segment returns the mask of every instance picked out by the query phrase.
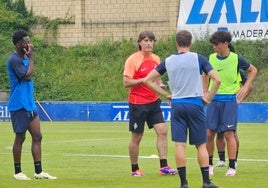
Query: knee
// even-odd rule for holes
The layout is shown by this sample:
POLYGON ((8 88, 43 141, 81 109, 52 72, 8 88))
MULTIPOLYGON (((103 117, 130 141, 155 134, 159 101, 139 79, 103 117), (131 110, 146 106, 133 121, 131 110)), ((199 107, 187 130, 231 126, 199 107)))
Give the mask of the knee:
POLYGON ((163 136, 167 136, 168 129, 167 128, 166 124, 163 123, 163 124, 156 125, 155 128, 156 131, 158 135, 163 136))
POLYGON ((233 131, 226 131, 225 133, 224 131, 224 136, 227 141, 231 139, 235 139, 235 132, 233 131))
POLYGON ((42 138, 42 134, 40 133, 34 136, 33 137, 33 141, 36 142, 41 142, 42 138))
POLYGON ((26 138, 25 134, 16 134, 15 143, 22 144, 24 143, 22 142, 24 142, 26 138))
POLYGON ((215 135, 216 133, 210 130, 207 130, 207 136, 209 140, 213 140, 214 142, 215 135))
POLYGON ((135 133, 133 132, 132 134, 131 141, 135 143, 139 143, 141 140, 143 136, 143 133, 135 133))

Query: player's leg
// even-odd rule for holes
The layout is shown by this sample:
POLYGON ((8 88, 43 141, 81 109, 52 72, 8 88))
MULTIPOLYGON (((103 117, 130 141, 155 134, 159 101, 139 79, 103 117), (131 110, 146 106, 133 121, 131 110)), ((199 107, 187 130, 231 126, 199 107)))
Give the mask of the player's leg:
POLYGON ((236 102, 226 102, 223 109, 222 113, 223 115, 223 119, 225 123, 221 125, 221 131, 224 132, 224 136, 226 140, 227 149, 228 153, 229 162, 228 169, 227 173, 224 175, 228 176, 232 176, 236 175, 236 167, 235 167, 237 148, 237 142, 235 134, 237 127, 238 107, 238 106, 236 102))
POLYGON ((217 151, 218 151, 219 160, 216 166, 218 167, 222 167, 225 166, 225 147, 226 143, 224 138, 223 133, 217 133, 216 142, 217 151))
POLYGON ((206 118, 207 134, 207 140, 206 146, 209 156, 209 174, 210 176, 214 175, 213 157, 214 153, 215 145, 215 135, 216 135, 218 131, 218 127, 221 114, 221 111, 219 107, 220 106, 223 104, 221 102, 213 101, 207 106, 206 114, 206 118))
POLYGON ((35 166, 35 173, 39 174, 40 173, 42 172, 41 157, 41 144, 42 136, 40 128, 40 122, 39 117, 37 114, 33 114, 33 112, 31 115, 33 119, 30 123, 30 125, 28 130, 31 135, 32 139, 32 143, 31 150, 35 166))
POLYGON ((203 107, 201 107, 193 106, 189 105, 189 111, 194 113, 189 115, 188 121, 189 133, 189 142, 191 145, 195 145, 197 150, 197 157, 203 181, 203 183, 202 187, 205 188, 214 188, 218 187, 210 181, 209 174, 209 155, 206 147, 208 146, 206 145, 207 139, 207 129, 205 121, 205 116, 203 111, 203 107))
POLYGON ((215 140, 214 142, 215 138, 216 132, 213 131, 209 129, 207 129, 207 135, 208 139, 206 144, 207 152, 208 150, 209 160, 209 174, 210 176, 214 175, 213 157, 215 146, 215 140))
POLYGON ((148 116, 147 123, 149 128, 154 128, 157 138, 156 146, 157 148, 160 161, 160 167, 159 171, 158 171, 160 175, 172 175, 177 174, 177 170, 176 169, 172 169, 168 164, 167 155, 167 150, 168 146, 167 135, 168 129, 166 124, 164 120, 163 114, 160 106, 161 102, 162 101, 158 100, 157 101, 151 104, 150 105, 150 116, 148 116))
MULTIPOLYGON (((154 125, 154 129, 156 133, 157 137, 157 142, 156 144, 160 160, 163 159, 167 159, 167 127, 165 123, 159 123, 154 125)), ((167 165, 168 164, 164 165, 167 166, 167 165)))
POLYGON ((226 140, 228 155, 229 160, 228 173, 227 171, 226 176, 234 176, 236 173, 235 169, 237 168, 235 167, 236 157, 237 147, 235 135, 234 131, 226 131, 225 133, 224 131, 224 136, 226 140))
POLYGON ((138 133, 132 132, 131 134, 131 138, 129 144, 129 152, 130 160, 131 164, 132 176, 142 176, 144 175, 140 169, 139 168, 138 164, 139 148, 140 142, 142 138, 143 134, 144 133, 138 133))
POLYGON ((129 123, 129 131, 131 132, 131 136, 128 148, 129 152, 131 167, 131 172, 132 176, 144 176, 143 172, 142 171, 139 167, 138 160, 140 143, 142 139, 144 130, 144 126, 147 114, 145 110, 146 110, 147 106, 145 105, 141 105, 129 104, 129 112, 130 116, 129 123))
POLYGON ((31 149, 34 162, 35 171, 34 176, 35 179, 56 179, 58 178, 47 173, 42 170, 42 165, 41 161, 42 157, 41 155, 42 151, 41 150, 41 146, 42 136, 40 126, 40 121, 37 111, 30 111, 32 112, 27 112, 29 113, 29 117, 31 121, 29 126, 28 130, 31 135, 32 139, 32 147, 31 149))
POLYGON ((11 118, 14 134, 15 132, 15 139, 13 145, 13 150, 12 148, 13 154, 14 166, 15 172, 13 177, 17 180, 29 180, 31 179, 28 177, 22 172, 21 165, 22 146, 25 140, 25 134, 27 130, 29 123, 27 116, 27 114, 25 110, 21 109, 21 110, 11 112, 11 118))
POLYGON ((240 145, 239 140, 237 133, 237 131, 235 131, 235 137, 237 146, 236 157, 236 167, 237 165, 238 158, 239 148, 239 143, 240 145))
POLYGON ((25 133, 16 133, 15 138, 13 145, 13 156, 15 168, 15 174, 20 173, 21 171, 21 165, 20 167, 21 162, 22 146, 25 140, 25 133))
POLYGON ((209 170, 209 165, 208 160, 207 160, 209 156, 206 148, 206 144, 204 143, 205 144, 196 145, 198 155, 198 162, 201 170, 203 181, 203 186, 201 187, 217 188, 218 186, 214 184, 210 181, 208 170, 209 170))
POLYGON ((186 187, 188 186, 188 182, 186 176, 186 155, 185 151, 186 147, 186 143, 182 142, 175 142, 175 159, 178 172, 180 178, 181 186, 182 187, 186 187))

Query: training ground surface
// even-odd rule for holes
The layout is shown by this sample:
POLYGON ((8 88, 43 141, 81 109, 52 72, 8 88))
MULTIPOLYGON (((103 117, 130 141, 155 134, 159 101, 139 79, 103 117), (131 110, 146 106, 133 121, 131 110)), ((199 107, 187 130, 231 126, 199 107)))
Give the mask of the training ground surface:
MULTIPOLYGON (((143 139, 141 143, 139 164, 146 175, 143 177, 131 177, 130 172, 130 164, 128 156, 128 145, 130 136, 127 123, 97 122, 41 122, 41 126, 43 135, 43 155, 42 162, 43 170, 59 178, 56 180, 41 180, 17 181, 12 178, 14 172, 13 168, 12 147, 14 137, 10 122, 0 122, 0 188, 14 188, 14 187, 27 188, 31 187, 38 188, 147 188, 179 188, 179 176, 160 176, 157 172, 159 165, 155 144, 155 134, 153 130, 146 129, 143 139)), ((268 172, 268 146, 267 142, 268 130, 268 124, 239 124, 238 135, 240 139, 240 148, 237 175, 234 177, 225 177, 226 167, 220 168, 215 168, 215 174, 211 180, 222 188, 268 188, 267 176, 268 172)), ((190 188, 201 188, 201 177, 200 170, 197 164, 195 147, 187 145, 187 174, 190 188)), ((31 155, 31 141, 30 136, 28 133, 23 147, 22 162, 22 171, 32 178, 34 172, 33 163, 31 155)), ((169 164, 175 169, 174 150, 174 143, 170 141, 170 132, 168 138, 169 142, 168 153, 169 164)), ((215 155, 214 165, 217 161, 217 153, 215 151, 215 155)))

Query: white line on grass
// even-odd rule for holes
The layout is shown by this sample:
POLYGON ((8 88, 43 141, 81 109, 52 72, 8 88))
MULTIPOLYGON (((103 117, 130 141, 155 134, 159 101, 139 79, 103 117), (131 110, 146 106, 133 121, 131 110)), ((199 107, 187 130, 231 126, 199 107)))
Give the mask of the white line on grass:
MULTIPOLYGON (((68 156, 81 157, 101 157, 118 158, 129 158, 129 156, 127 155, 117 155, 101 154, 75 154, 67 153, 65 154, 64 155, 64 156, 68 156)), ((255 162, 268 162, 268 159, 239 159, 241 158, 237 159, 240 161, 255 162)), ((152 155, 146 156, 139 156, 139 158, 160 158, 157 155, 153 154, 152 155)), ((186 159, 193 160, 197 160, 197 158, 188 158, 186 159)))
MULTIPOLYGON (((78 154, 72 153, 65 153, 61 154, 64 156, 75 157, 99 157, 116 158, 129 158, 129 156, 127 155, 119 155, 101 154, 82 154, 76 153, 78 154)), ((268 162, 268 159, 245 159, 240 158, 237 160, 241 161, 252 162, 268 162)), ((147 156, 139 156, 139 158, 150 159, 154 159, 159 158, 158 155, 154 154, 147 156)), ((42 155, 57 155, 59 154, 45 153, 42 155)), ((7 153, 1 152, 0 155, 10 155, 10 153, 7 153)), ((197 160, 197 158, 193 158, 189 157, 191 158, 187 158, 187 160, 197 160)), ((11 147, 6 147, 7 150, 11 150, 11 147)))
MULTIPOLYGON (((64 156, 68 156, 83 157, 103 157, 118 158, 129 158, 129 156, 127 155, 115 155, 101 154, 103 155, 97 154, 72 154, 66 153, 68 154, 64 154, 64 156)), ((139 156, 139 158, 160 158, 156 155, 153 154, 149 156, 139 156)))

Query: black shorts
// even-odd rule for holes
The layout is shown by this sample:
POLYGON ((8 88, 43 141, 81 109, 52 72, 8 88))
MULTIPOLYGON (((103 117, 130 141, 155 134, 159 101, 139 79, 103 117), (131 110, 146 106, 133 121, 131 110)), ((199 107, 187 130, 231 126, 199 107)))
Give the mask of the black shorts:
POLYGON ((129 103, 129 113, 130 118, 129 123, 129 131, 137 133, 142 133, 144 132, 144 128, 145 122, 146 122, 150 130, 154 125, 160 123, 164 123, 164 119, 162 111, 160 106, 161 102, 161 101, 159 98, 158 100, 152 103, 146 104, 133 104, 129 103))
POLYGON ((11 116, 11 120, 13 128, 13 131, 16 133, 25 133, 27 131, 31 121, 35 119, 38 115, 37 111, 36 110, 30 111, 26 111, 25 109, 21 109, 17 111, 12 111, 10 112, 11 116))

